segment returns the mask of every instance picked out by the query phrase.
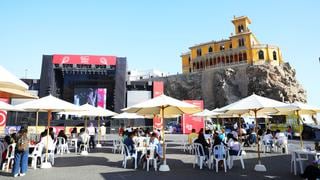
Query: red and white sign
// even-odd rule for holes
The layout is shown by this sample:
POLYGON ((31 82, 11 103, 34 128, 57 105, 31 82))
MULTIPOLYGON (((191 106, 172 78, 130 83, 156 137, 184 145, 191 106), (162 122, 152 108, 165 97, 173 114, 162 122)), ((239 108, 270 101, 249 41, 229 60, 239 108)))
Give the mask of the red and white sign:
MULTIPOLYGON (((154 98, 163 94, 164 92, 164 85, 162 81, 154 81, 153 84, 153 98, 154 98)), ((153 120, 153 128, 156 129, 162 129, 163 123, 164 122, 162 122, 160 117, 154 117, 153 120)))
MULTIPOLYGON (((0 127, 3 126, 5 127, 6 125, 7 115, 7 111, 0 110, 0 127)), ((0 101, 7 103, 9 103, 9 99, 7 98, 0 98, 0 101)))
POLYGON ((164 92, 164 83, 161 81, 154 81, 153 84, 153 98, 154 98, 163 94, 164 92))
MULTIPOLYGON (((186 114, 185 113, 182 117, 182 126, 183 132, 184 134, 188 134, 191 133, 192 129, 195 129, 197 133, 202 128, 204 128, 204 118, 202 117, 198 117, 186 114)), ((201 110, 203 110, 203 100, 187 100, 183 101, 200 107, 201 110)))
POLYGON ((57 54, 53 55, 53 64, 85 64, 102 65, 116 65, 116 56, 103 56, 85 55, 64 55, 57 54))

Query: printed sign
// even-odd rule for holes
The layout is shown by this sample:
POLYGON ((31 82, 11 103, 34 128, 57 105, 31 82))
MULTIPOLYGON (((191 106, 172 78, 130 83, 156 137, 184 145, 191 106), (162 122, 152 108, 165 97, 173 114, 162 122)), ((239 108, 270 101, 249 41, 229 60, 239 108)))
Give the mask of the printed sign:
POLYGON ((53 64, 83 64, 87 65, 91 64, 96 65, 116 65, 116 56, 102 56, 84 55, 65 55, 55 54, 57 55, 53 55, 53 64))

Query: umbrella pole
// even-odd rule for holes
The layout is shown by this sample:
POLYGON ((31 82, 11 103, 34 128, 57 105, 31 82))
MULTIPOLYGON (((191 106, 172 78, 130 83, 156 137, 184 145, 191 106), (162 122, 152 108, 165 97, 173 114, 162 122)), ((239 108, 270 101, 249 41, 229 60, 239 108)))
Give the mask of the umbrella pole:
POLYGON ((163 163, 161 166, 160 164, 159 171, 170 171, 170 169, 168 165, 166 163, 166 159, 165 154, 166 156, 166 151, 164 133, 164 106, 161 106, 161 111, 162 127, 162 131, 163 147, 163 163))
POLYGON ((259 137, 258 130, 257 115, 257 110, 254 110, 255 116, 255 121, 256 125, 255 126, 255 130, 257 138, 256 141, 258 141, 257 145, 258 159, 258 163, 261 164, 260 153, 260 148, 259 137))
POLYGON ((301 120, 300 121, 299 111, 298 110, 296 111, 298 124, 299 125, 300 137, 300 144, 302 150, 303 148, 303 143, 302 132, 302 128, 303 124, 301 120), (301 126, 300 124, 301 122, 301 126))
POLYGON ((239 115, 239 120, 238 118, 239 124, 239 138, 238 138, 240 142, 241 145, 242 142, 242 133, 241 128, 242 124, 241 123, 241 115, 239 115))
POLYGON ((259 110, 255 109, 254 111, 255 115, 255 124, 256 122, 255 129, 257 139, 256 140, 258 141, 257 145, 258 143, 257 147, 258 155, 258 164, 256 164, 254 170, 257 171, 265 172, 266 171, 266 167, 262 164, 261 165, 260 152, 260 147, 259 140, 258 129, 257 131, 258 127, 257 116, 257 111, 259 110))
POLYGON ((35 130, 36 134, 37 136, 38 134, 38 121, 39 115, 39 111, 37 111, 36 114, 36 132, 35 130))
POLYGON ((47 132, 47 136, 46 149, 45 162, 42 163, 41 168, 50 168, 52 167, 51 163, 48 162, 48 155, 49 139, 49 134, 50 136, 49 132, 50 122, 52 117, 51 116, 52 111, 50 109, 48 112, 48 117, 47 132))

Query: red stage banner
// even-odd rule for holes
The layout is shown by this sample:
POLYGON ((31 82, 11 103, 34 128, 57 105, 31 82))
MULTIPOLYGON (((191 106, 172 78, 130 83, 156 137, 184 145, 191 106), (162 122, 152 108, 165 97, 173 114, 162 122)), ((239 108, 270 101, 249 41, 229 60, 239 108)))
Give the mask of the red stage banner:
MULTIPOLYGON (((153 84, 153 98, 161 95, 164 93, 164 85, 162 81, 154 81, 153 84)), ((153 120, 153 128, 156 129, 162 129, 162 125, 161 118, 159 117, 154 117, 153 120)))
POLYGON ((162 81, 154 81, 153 84, 153 98, 161 95, 164 93, 164 85, 162 81))
POLYGON ((57 54, 53 55, 53 64, 85 64, 102 65, 116 65, 116 56, 103 56, 85 55, 64 55, 57 54))
MULTIPOLYGON (((193 129, 195 129, 197 133, 202 128, 204 128, 204 118, 202 117, 196 117, 191 115, 185 114, 182 117, 182 129, 184 134, 188 134, 192 132, 190 131, 193 129)), ((203 100, 187 100, 183 101, 200 107, 201 110, 203 110, 203 100)))
MULTIPOLYGON (((0 109, 0 128, 1 126, 5 127, 6 125, 7 115, 7 111, 4 111, 0 109)), ((7 98, 0 98, 0 101, 7 103, 9 103, 9 99, 7 98)))

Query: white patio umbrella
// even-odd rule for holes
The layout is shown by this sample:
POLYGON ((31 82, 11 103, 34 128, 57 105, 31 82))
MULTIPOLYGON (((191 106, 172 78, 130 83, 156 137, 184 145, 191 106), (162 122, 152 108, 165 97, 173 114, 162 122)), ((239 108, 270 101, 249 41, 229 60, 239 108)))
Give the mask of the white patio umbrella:
MULTIPOLYGON (((228 105, 223 108, 220 110, 225 111, 225 114, 238 114, 236 115, 248 113, 250 114, 253 113, 255 117, 255 123, 256 125, 255 130, 258 137, 257 128, 258 128, 257 117, 260 114, 264 115, 270 113, 270 114, 279 112, 282 111, 277 108, 279 107, 283 107, 288 105, 279 101, 278 101, 263 97, 254 94, 250 96, 249 96, 238 101, 228 105)), ((260 153, 260 149, 259 142, 257 147, 258 155, 258 163, 255 167, 256 172, 257 171, 266 171, 266 167, 262 164, 261 165, 260 153)))
POLYGON ((25 111, 23 109, 19 108, 16 107, 10 104, 0 101, 0 110, 9 111, 25 111))
MULTIPOLYGON (((84 123, 85 129, 87 126, 87 119, 86 117, 98 117, 98 129, 100 129, 100 117, 105 117, 117 115, 117 113, 110 111, 110 110, 99 107, 96 107, 91 105, 87 103, 85 104, 80 106, 80 109, 82 109, 82 111, 66 112, 61 112, 58 114, 74 115, 81 116, 85 117, 85 124, 84 123)), ((99 147, 101 147, 100 141, 101 137, 101 134, 99 130, 98 133, 98 142, 96 146, 99 147)), ((86 154, 85 152, 84 154, 86 154)))
POLYGON ((191 116, 201 117, 205 118, 204 121, 203 135, 204 134, 205 134, 206 125, 206 121, 207 119, 212 117, 216 115, 218 113, 215 113, 207 109, 205 109, 202 111, 194 114, 191 116))
POLYGON ((303 147, 302 130, 302 128, 300 124, 301 122, 300 115, 305 114, 309 115, 313 115, 318 113, 320 112, 320 108, 318 107, 313 106, 299 102, 295 102, 283 107, 281 107, 282 112, 283 111, 288 111, 283 113, 286 114, 293 114, 293 113, 297 115, 297 122, 300 128, 299 127, 300 133, 300 143, 302 149, 303 147))
POLYGON ((17 98, 38 98, 38 97, 33 95, 28 92, 27 93, 28 87, 29 86, 14 75, 8 71, 0 65, 0 97, 17 98))
POLYGON ((163 163, 158 170, 163 171, 170 171, 170 167, 166 164, 165 151, 165 147, 164 128, 163 130, 164 124, 164 118, 167 116, 172 116, 184 114, 193 114, 201 111, 199 107, 179 100, 170 97, 165 95, 161 95, 154 98, 141 103, 139 103, 130 107, 123 109, 123 111, 130 113, 136 113, 140 115, 159 115, 161 116, 162 124, 163 124, 162 128, 163 146, 163 163))
MULTIPOLYGON (((48 96, 17 105, 16 107, 24 109, 27 111, 44 112, 48 112, 48 121, 47 130, 50 127, 51 115, 52 112, 71 111, 82 111, 79 107, 75 105, 57 98, 51 95, 48 95, 48 96)), ((42 163, 41 168, 51 168, 51 163, 48 162, 48 143, 46 145, 46 159, 45 163, 42 163)), ((47 132, 47 142, 48 142, 49 130, 47 132)))
POLYGON ((141 118, 142 119, 146 117, 139 115, 135 113, 130 113, 124 112, 119 114, 118 114, 112 117, 114 119, 139 119, 141 118))

